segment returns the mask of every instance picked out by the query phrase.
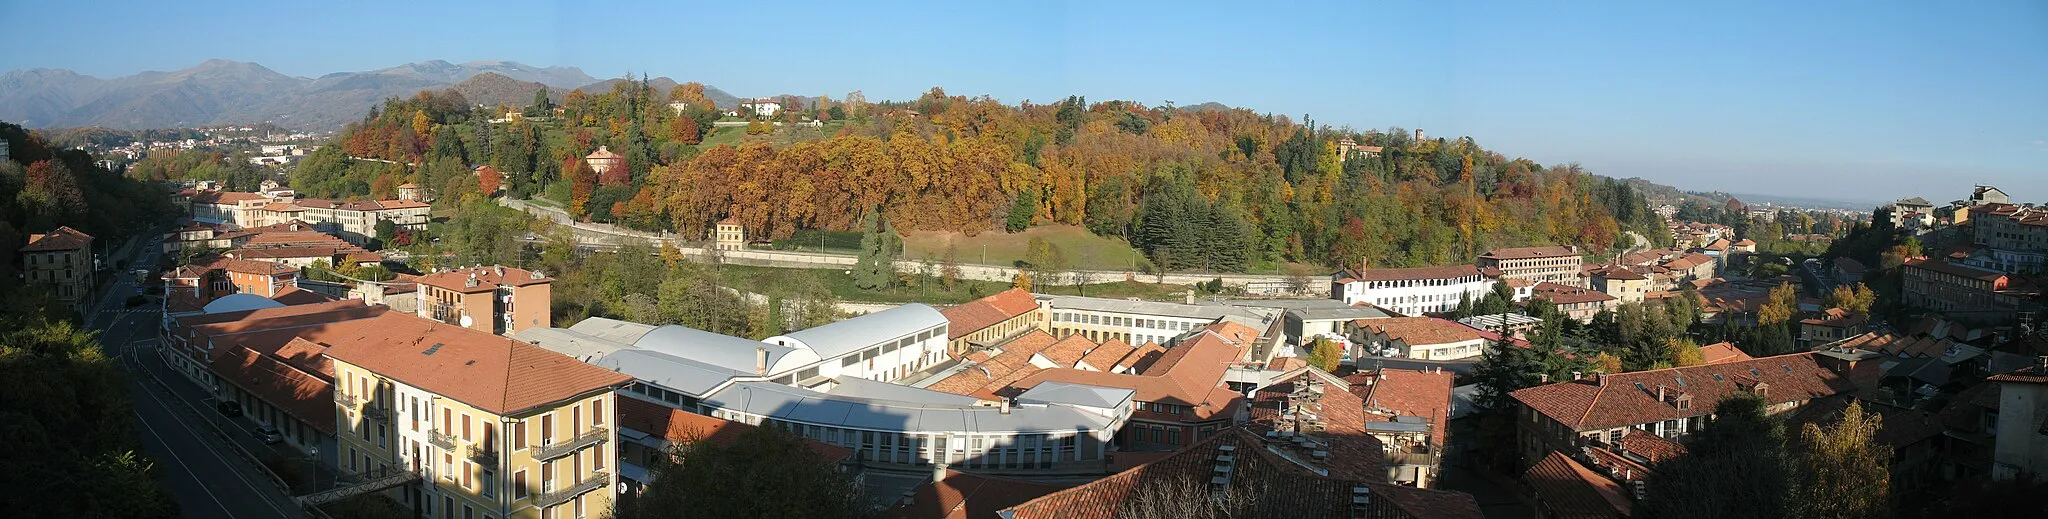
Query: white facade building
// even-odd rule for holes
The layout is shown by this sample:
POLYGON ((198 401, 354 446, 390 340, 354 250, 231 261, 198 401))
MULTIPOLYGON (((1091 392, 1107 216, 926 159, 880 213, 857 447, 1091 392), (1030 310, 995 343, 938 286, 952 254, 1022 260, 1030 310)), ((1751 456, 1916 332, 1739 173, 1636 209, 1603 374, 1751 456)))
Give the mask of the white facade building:
POLYGON ((1337 273, 1333 280, 1332 293, 1347 304, 1367 303, 1405 316, 1412 316, 1455 310, 1461 300, 1480 301, 1490 290, 1490 283, 1476 267, 1467 265, 1457 266, 1348 270, 1337 273))

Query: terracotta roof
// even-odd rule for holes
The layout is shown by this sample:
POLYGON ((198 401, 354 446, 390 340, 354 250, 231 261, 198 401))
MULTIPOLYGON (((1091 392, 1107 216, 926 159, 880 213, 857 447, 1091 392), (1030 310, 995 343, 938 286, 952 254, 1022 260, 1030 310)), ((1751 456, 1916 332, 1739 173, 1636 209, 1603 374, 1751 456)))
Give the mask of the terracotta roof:
POLYGON ((286 289, 270 299, 289 306, 321 303, 334 301, 338 299, 326 295, 294 287, 287 287, 286 289))
POLYGON ((1535 285, 1533 296, 1545 299, 1559 305, 1603 302, 1616 300, 1617 298, 1599 291, 1550 282, 1542 282, 1535 285))
POLYGON ((518 287, 536 284, 551 283, 554 279, 545 277, 536 272, 518 268, 498 266, 490 266, 448 270, 420 276, 416 281, 418 283, 464 293, 470 293, 496 290, 500 285, 518 287), (469 286, 468 281, 473 277, 478 282, 473 286, 469 286))
POLYGON ((1060 340, 1038 353, 1058 367, 1065 368, 1071 368, 1091 350, 1096 348, 1097 344, 1080 334, 1074 334, 1060 340))
POLYGON ((1447 371, 1432 372, 1400 369, 1379 369, 1376 378, 1369 373, 1355 374, 1345 379, 1364 400, 1365 408, 1369 413, 1381 415, 1382 419, 1372 421, 1391 421, 1394 416, 1414 416, 1428 419, 1432 426, 1431 442, 1438 447, 1445 445, 1449 415, 1451 410, 1452 390, 1455 374, 1447 371))
POLYGON ((1353 510, 1354 487, 1370 489, 1365 518, 1480 518, 1478 504, 1469 494, 1405 487, 1384 483, 1384 477, 1366 482, 1322 476, 1266 450, 1265 441, 1243 428, 1232 428, 1169 456, 1080 486, 1055 492, 1007 509, 1013 519, 1109 519, 1131 515, 1151 496, 1166 497, 1184 492, 1189 484, 1200 497, 1214 471, 1217 455, 1227 445, 1236 458, 1228 485, 1232 492, 1259 492, 1259 496, 1245 504, 1253 509, 1231 511, 1238 517, 1283 517, 1312 519, 1360 517, 1353 510))
POLYGON ((1148 368, 1164 355, 1166 349, 1155 342, 1148 341, 1144 344, 1138 346, 1115 365, 1125 368, 1126 371, 1141 372, 1148 368))
POLYGON ((1518 390, 1510 393, 1518 402, 1577 431, 1602 429, 1711 414, 1720 400, 1739 391, 1754 389, 1760 382, 1767 387, 1765 399, 1773 403, 1801 401, 1850 391, 1854 386, 1847 377, 1823 366, 1813 351, 1716 364, 1601 375, 1588 379, 1555 383, 1518 390), (1658 400, 1660 386, 1671 400, 1682 394, 1690 396, 1689 409, 1678 409, 1675 402, 1658 400))
POLYGON ((2032 366, 2022 369, 1989 377, 1987 381, 2010 383, 2043 384, 2048 384, 2048 371, 2036 366, 2032 366))
POLYGON ((304 208, 291 203, 279 203, 275 202, 262 207, 263 210, 271 212, 303 212, 304 208))
POLYGON ((223 270, 231 272, 262 275, 276 275, 296 273, 300 269, 289 265, 268 261, 233 258, 217 258, 202 264, 197 264, 202 268, 212 270, 223 270))
POLYGON ((335 256, 346 254, 341 248, 322 246, 289 246, 284 247, 242 248, 225 252, 228 256, 240 259, 298 259, 305 258, 326 259, 330 260, 335 256))
POLYGON ((1028 291, 1018 288, 1014 288, 1006 291, 967 303, 939 310, 949 322, 949 339, 956 339, 974 333, 1016 317, 1035 311, 1038 307, 1037 302, 1028 291))
POLYGON ((1525 259, 1570 256, 1579 256, 1579 253, 1566 246, 1541 246, 1537 247, 1528 247, 1495 249, 1482 254, 1482 258, 1505 260, 1516 259, 1525 259))
POLYGON ((1160 359, 1136 374, 1124 374, 1061 368, 1040 370, 1013 383, 1003 384, 997 390, 1020 392, 1047 381, 1055 381, 1135 390, 1137 401, 1183 405, 1192 407, 1191 418, 1205 420, 1232 413, 1243 396, 1225 385, 1223 379, 1230 364, 1237 360, 1247 345, 1244 341, 1232 341, 1225 338, 1225 334, 1212 331, 1220 325, 1212 325, 1164 353, 1160 359))
POLYGON ((620 159, 624 157, 614 152, 610 152, 607 147, 601 145, 599 149, 586 156, 587 159, 620 159))
POLYGON ((1696 253, 1690 253, 1672 260, 1661 265, 1667 269, 1676 270, 1690 270, 1701 265, 1709 264, 1714 262, 1713 258, 1704 254, 1696 253))
POLYGON ((1255 431, 1295 431, 1293 421, 1286 417, 1296 411, 1305 411, 1319 418, 1324 431, 1313 436, 1326 442, 1327 459, 1317 464, 1318 468, 1328 471, 1328 476, 1343 479, 1380 481, 1387 477, 1385 457, 1389 448, 1367 430, 1367 421, 1383 421, 1366 414, 1364 400, 1347 390, 1349 383, 1317 368, 1308 367, 1258 390, 1250 407, 1255 431), (1302 384, 1319 384, 1326 389, 1319 396, 1304 402, 1301 409, 1291 409, 1291 395, 1302 384))
POLYGON ((1706 364, 1716 364, 1749 360, 1754 359, 1728 341, 1700 347, 1706 364))
POLYGON ((1117 364, 1121 360, 1137 349, 1121 340, 1113 338, 1104 342, 1087 353, 1080 361, 1089 367, 1099 371, 1111 371, 1117 364))
POLYGON ((1752 247, 1756 246, 1756 242, 1752 240, 1745 238, 1734 243, 1733 245, 1739 247, 1752 247))
POLYGON ((975 474, 945 469, 940 479, 919 485, 913 490, 913 498, 897 505, 889 511, 889 517, 900 519, 999 519, 998 510, 1016 506, 1067 487, 1043 484, 1021 480, 975 474))
POLYGON ((1703 249, 1710 251, 1726 251, 1730 245, 1730 242, 1724 238, 1717 238, 1716 240, 1706 245, 1703 249))
POLYGON ((1359 270, 1346 270, 1341 276, 1359 281, 1388 281, 1411 280, 1446 279, 1480 276, 1481 272, 1473 265, 1457 265, 1453 266, 1439 266, 1404 268, 1371 268, 1359 270))
POLYGON ((67 226, 60 226, 46 234, 30 234, 26 245, 19 250, 23 252, 39 252, 83 249, 89 245, 93 238, 87 234, 67 226))
POLYGON ((285 363, 240 346, 217 348, 209 361, 211 369, 215 374, 326 435, 336 434, 336 415, 334 399, 330 382, 285 363))
POLYGON ((1625 451, 1637 454, 1653 463, 1669 460, 1684 454, 1687 450, 1683 445, 1660 436, 1642 431, 1632 431, 1623 436, 1616 446, 1625 451))
POLYGON ((989 385, 1018 371, 1034 372, 1040 369, 1027 363, 1030 357, 1055 343, 1059 340, 1042 330, 1032 330, 999 346, 1001 353, 992 356, 985 352, 974 352, 964 358, 973 364, 927 387, 932 390, 965 395, 974 395, 1001 388, 989 385))
POLYGON ((1857 314, 1853 314, 1842 308, 1829 308, 1816 317, 1801 320, 1801 324, 1837 328, 1846 328, 1860 326, 1865 320, 1864 316, 1857 314))
POLYGON ((1647 280, 1648 278, 1630 269, 1618 267, 1611 267, 1603 270, 1596 271, 1595 274, 1607 279, 1614 280, 1647 280))
POLYGON ((1384 336, 1390 341, 1397 340, 1416 346, 1454 343, 1484 338, 1480 331, 1460 323, 1439 318, 1427 317, 1397 317, 1393 318, 1365 319, 1353 321, 1354 325, 1367 329, 1371 333, 1384 336))
POLYGON ((436 394, 453 399, 504 417, 632 381, 631 377, 585 363, 535 345, 409 315, 393 312, 348 326, 344 337, 326 341, 331 345, 326 355, 436 394))
POLYGON ((1552 452, 1525 472, 1521 479, 1536 493, 1541 505, 1550 513, 1546 516, 1561 519, 1622 519, 1631 516, 1633 505, 1627 493, 1619 484, 1593 471, 1562 453, 1552 452))
MULTIPOLYGON (((743 432, 756 426, 688 412, 621 394, 616 400, 618 423, 625 427, 677 442, 708 441, 715 445, 728 446, 734 443, 743 432)), ((830 462, 839 463, 852 456, 851 450, 812 439, 804 439, 807 446, 830 462)))
POLYGON ((255 193, 224 191, 208 191, 195 194, 190 197, 190 202, 196 204, 229 205, 235 205, 242 201, 249 200, 269 200, 268 196, 255 193))

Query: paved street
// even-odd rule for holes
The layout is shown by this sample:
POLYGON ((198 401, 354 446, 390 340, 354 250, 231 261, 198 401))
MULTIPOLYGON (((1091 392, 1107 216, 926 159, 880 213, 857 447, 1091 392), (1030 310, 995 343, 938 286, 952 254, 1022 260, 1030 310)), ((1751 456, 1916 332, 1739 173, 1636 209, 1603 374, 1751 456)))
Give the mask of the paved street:
MULTIPOLYGON (((154 350, 158 310, 148 305, 128 309, 122 302, 135 293, 136 279, 132 272, 119 272, 88 316, 89 325, 101 331, 101 345, 131 374, 131 391, 145 453, 153 459, 164 486, 179 503, 184 517, 267 518, 305 516, 290 498, 221 437, 223 433, 188 402, 182 402, 155 378, 146 363, 161 363, 154 350)), ((158 255, 153 240, 136 240, 107 258, 129 257, 136 269, 155 265, 158 255)))

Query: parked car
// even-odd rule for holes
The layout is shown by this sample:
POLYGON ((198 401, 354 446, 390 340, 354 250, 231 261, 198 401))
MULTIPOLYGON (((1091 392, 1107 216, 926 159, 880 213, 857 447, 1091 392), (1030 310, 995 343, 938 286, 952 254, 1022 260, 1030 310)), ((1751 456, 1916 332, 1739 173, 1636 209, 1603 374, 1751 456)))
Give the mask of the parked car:
POLYGON ((257 427, 253 431, 253 435, 266 444, 276 444, 284 440, 280 431, 272 426, 265 425, 257 427))
POLYGON ((241 406, 237 402, 227 401, 222 401, 217 406, 218 412, 224 416, 231 418, 241 416, 242 412, 241 406))

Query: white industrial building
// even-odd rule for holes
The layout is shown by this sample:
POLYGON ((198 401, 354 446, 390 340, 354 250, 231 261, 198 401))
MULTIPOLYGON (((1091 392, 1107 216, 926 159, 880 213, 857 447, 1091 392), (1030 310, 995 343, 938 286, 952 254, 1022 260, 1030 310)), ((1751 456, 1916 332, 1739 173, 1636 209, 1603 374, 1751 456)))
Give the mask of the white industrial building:
MULTIPOLYGON (((782 427, 806 437, 855 451, 863 462, 914 466, 934 464, 1005 469, 1055 469, 1086 461, 1099 467, 1117 430, 1132 416, 1135 391, 1073 384, 1042 385, 1013 398, 993 401, 889 383, 934 366, 946 359, 948 322, 938 311, 921 304, 908 305, 758 341, 672 325, 656 326, 598 318, 588 319, 568 328, 528 329, 513 337, 637 378, 623 395, 694 413, 755 425, 782 427)), ((662 431, 621 431, 622 440, 660 450, 662 431)), ((644 482, 646 469, 621 460, 621 475, 644 482)))
POLYGON ((1452 266, 1374 269, 1347 269, 1334 275, 1332 285, 1333 298, 1348 304, 1369 304, 1406 316, 1414 316, 1455 310, 1461 300, 1479 301, 1491 290, 1491 283, 1476 267, 1469 265, 1452 266))

